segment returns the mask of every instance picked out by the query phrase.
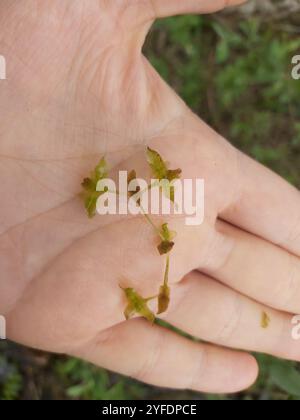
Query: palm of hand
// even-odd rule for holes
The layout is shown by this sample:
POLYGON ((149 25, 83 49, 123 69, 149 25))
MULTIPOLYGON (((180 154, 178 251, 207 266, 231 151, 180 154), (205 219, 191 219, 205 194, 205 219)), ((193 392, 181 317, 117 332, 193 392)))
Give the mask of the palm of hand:
MULTIPOLYGON (((60 7, 53 0, 47 10, 36 10, 37 16, 13 7, 9 10, 4 41, 7 50, 6 57, 12 63, 10 77, 1 93, 3 139, 0 146, 1 179, 7 179, 1 212, 0 263, 4 267, 3 280, 0 284, 0 309, 7 316, 9 337, 24 344, 56 352, 75 354, 105 366, 153 383, 182 387, 218 389, 217 385, 204 385, 195 377, 193 381, 173 379, 172 369, 177 357, 176 348, 182 348, 181 355, 185 360, 182 372, 192 373, 195 365, 190 355, 199 353, 200 347, 157 327, 150 327, 141 319, 123 322, 124 297, 118 285, 124 279, 147 295, 155 294, 162 278, 164 266, 155 249, 155 235, 143 220, 87 219, 78 196, 82 179, 105 152, 112 167, 130 169, 134 166, 143 170, 143 149, 148 143, 161 151, 175 167, 181 167, 185 178, 201 177, 207 179, 206 206, 207 218, 202 226, 194 229, 186 228, 180 219, 172 221, 178 233, 178 243, 174 251, 171 280, 177 284, 167 320, 204 338, 222 345, 227 343, 221 333, 220 318, 225 314, 211 314, 217 325, 208 332, 201 320, 198 332, 189 326, 198 316, 193 296, 209 285, 210 279, 197 273, 187 274, 199 268, 208 274, 219 272, 231 254, 235 238, 241 234, 222 222, 215 223, 223 212, 230 222, 235 212, 235 206, 239 192, 237 152, 191 113, 182 102, 160 78, 140 52, 144 38, 152 22, 153 10, 151 3, 121 2, 92 2, 90 7, 60 7), (166 373, 166 379, 158 379, 158 369, 166 373), (19 35, 17 40, 10 38, 13 30, 19 35), (158 349, 161 360, 157 363, 158 349), (118 347, 123 347, 121 356, 118 347)), ((256 369, 251 356, 211 348, 220 367, 224 360, 233 365, 239 363, 249 369, 236 388, 247 385, 255 377, 256 369)), ((215 294, 226 301, 232 313, 238 299, 248 300, 211 280, 212 287, 206 294, 208 302, 215 294)), ((229 346, 257 350, 236 340, 229 341, 229 346)), ((252 214, 237 217, 237 224, 249 223, 252 214)), ((250 286, 245 294, 257 298, 250 286)), ((230 389, 229 384, 221 384, 221 389, 230 389)), ((267 296, 259 301, 269 305, 267 296)), ((298 249, 294 241, 290 248, 298 249)))

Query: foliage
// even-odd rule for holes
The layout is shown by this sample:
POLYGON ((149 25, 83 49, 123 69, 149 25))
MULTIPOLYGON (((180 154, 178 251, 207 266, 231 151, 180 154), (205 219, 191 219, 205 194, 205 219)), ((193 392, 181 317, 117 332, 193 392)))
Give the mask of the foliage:
POLYGON ((97 201, 101 194, 104 193, 97 191, 97 185, 100 180, 107 178, 108 174, 107 166, 104 156, 95 168, 90 177, 83 180, 82 185, 84 191, 83 196, 85 208, 89 217, 89 218, 93 218, 96 213, 96 207, 97 201))
POLYGON ((124 314, 127 321, 134 316, 138 315, 146 319, 152 324, 155 320, 155 316, 153 312, 149 309, 148 304, 149 301, 157 297, 144 298, 137 293, 134 289, 130 288, 123 288, 124 292, 128 302, 127 306, 124 312, 124 314))
POLYGON ((19 371, 17 367, 6 358, 2 355, 0 355, 0 400, 13 400, 17 399, 20 393, 22 386, 22 378, 19 371))
POLYGON ((137 385, 137 384, 126 379, 120 379, 119 377, 114 382, 111 375, 109 375, 104 369, 99 369, 80 360, 74 358, 70 358, 67 360, 61 360, 56 363, 55 369, 58 376, 57 380, 63 381, 65 385, 65 394, 68 399, 97 400, 125 400, 133 398, 137 399, 143 397, 144 392, 143 387, 137 385))
MULTIPOLYGON (((137 291, 130 287, 120 287, 124 292, 127 301, 127 305, 124 311, 124 315, 127 320, 137 315, 142 317, 153 323, 155 320, 155 315, 148 306, 148 302, 157 298, 158 302, 158 315, 167 311, 170 301, 170 289, 168 285, 169 275, 170 259, 169 255, 175 244, 172 240, 176 237, 176 232, 170 231, 167 223, 164 223, 160 230, 155 224, 147 213, 144 212, 140 198, 135 201, 145 218, 160 238, 161 242, 157 247, 160 255, 167 255, 166 260, 166 266, 163 285, 159 289, 158 295, 148 298, 141 296, 137 291)), ((91 178, 85 178, 82 183, 83 191, 84 206, 90 219, 96 216, 97 201, 101 194, 97 189, 97 183, 107 177, 109 174, 108 166, 105 158, 103 156, 99 163, 91 174, 91 178)), ((146 157, 155 181, 165 181, 169 183, 180 178, 182 172, 181 169, 171 170, 158 152, 153 150, 148 147, 146 151, 146 157)), ((174 198, 175 194, 174 185, 169 185, 167 189, 164 183, 163 192, 170 201, 174 202, 174 198)), ((137 179, 136 170, 131 170, 127 177, 127 184, 130 185, 131 181, 137 179)), ((128 191, 127 193, 129 197, 133 197, 132 192, 128 191)), ((152 183, 147 187, 147 191, 153 187, 152 183)), ((140 187, 136 187, 136 192, 140 192, 140 187)), ((116 192, 117 196, 121 192, 116 192)))

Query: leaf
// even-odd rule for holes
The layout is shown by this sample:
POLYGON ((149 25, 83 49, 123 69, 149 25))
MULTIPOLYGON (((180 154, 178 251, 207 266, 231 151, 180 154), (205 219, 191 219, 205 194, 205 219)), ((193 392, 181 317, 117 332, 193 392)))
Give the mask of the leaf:
POLYGON ((172 251, 173 248, 175 244, 173 240, 176 236, 176 232, 174 231, 170 231, 166 222, 165 224, 163 224, 161 228, 160 235, 162 241, 161 242, 157 247, 160 254, 161 255, 167 254, 172 251))
POLYGON ((83 194, 84 204, 87 211, 89 217, 91 218, 95 216, 96 212, 97 201, 99 197, 104 193, 97 191, 97 185, 100 180, 107 178, 108 174, 107 164, 105 158, 103 157, 95 168, 93 172, 91 173, 90 178, 85 178, 82 183, 82 186, 84 190, 83 194))
POLYGON ((104 157, 100 160, 99 164, 96 167, 93 174, 96 180, 96 184, 99 180, 107 178, 108 174, 108 169, 106 160, 104 157))
POLYGON ((160 235, 163 240, 167 241, 171 241, 176 238, 177 233, 174 231, 169 230, 168 223, 164 223, 161 228, 161 232, 160 235))
POLYGON ((286 361, 274 361, 270 367, 270 374, 272 382, 282 390, 293 396, 300 397, 300 374, 294 366, 290 363, 286 361))
POLYGON ((164 285, 160 287, 158 299, 158 314, 162 314, 162 313, 166 312, 169 306, 170 300, 170 288, 168 285, 164 285))
POLYGON ((266 312, 262 312, 261 319, 261 326, 263 329, 267 329, 269 326, 271 320, 270 319, 270 318, 266 312))
MULTIPOLYGON (((132 170, 128 175, 127 182, 128 187, 130 183, 130 182, 137 179, 137 175, 135 170, 132 170)), ((140 191, 141 190, 140 186, 137 186, 136 191, 128 191, 128 197, 130 198, 140 191)), ((138 199, 136 204, 140 206, 141 202, 141 199, 138 199)))
POLYGON ((156 179, 160 180, 164 179, 168 179, 167 178, 168 169, 166 164, 163 160, 159 153, 155 151, 148 147, 147 150, 147 160, 149 164, 156 179))
MULTIPOLYGON (((160 181, 162 180, 166 180, 170 182, 180 178, 182 171, 181 169, 170 170, 167 163, 163 160, 159 153, 148 147, 147 150, 147 160, 152 170, 154 177, 160 181)), ((165 196, 174 202, 175 194, 175 190, 173 185, 169 188, 165 188, 163 189, 165 196)))
POLYGON ((182 172, 182 170, 181 169, 171 170, 168 168, 168 164, 163 160, 159 153, 148 147, 147 150, 147 160, 149 164, 156 179, 161 180, 165 179, 171 182, 172 181, 176 179, 179 179, 182 172))
POLYGON ((168 285, 169 279, 170 260, 170 256, 168 254, 166 260, 166 265, 164 277, 164 284, 160 287, 158 299, 158 314, 160 314, 164 312, 168 309, 170 301, 170 289, 168 285))
POLYGON ((167 178, 170 182, 176 179, 180 179, 181 173, 182 175, 182 171, 181 169, 177 169, 175 170, 168 170, 167 174, 167 178))
MULTIPOLYGON (((133 170, 129 172, 127 179, 127 184, 129 185, 131 182, 132 181, 136 179, 137 179, 137 175, 135 170, 133 170)), ((135 193, 131 192, 129 193, 133 194, 135 193)))
POLYGON ((165 197, 168 198, 173 204, 175 201, 175 188, 174 186, 170 186, 170 188, 164 187, 163 190, 165 197))
POLYGON ((95 184, 92 180, 93 179, 87 178, 86 177, 82 183, 82 187, 87 191, 92 191, 96 189, 96 185, 95 184))
POLYGON ((88 388, 86 384, 77 384, 79 385, 75 385, 68 388, 66 394, 67 392, 67 396, 71 398, 78 398, 82 397, 88 388))
POLYGON ((150 310, 148 306, 148 302, 154 298, 152 297, 148 298, 144 298, 140 295, 132 288, 123 288, 121 287, 125 294, 128 302, 128 304, 124 312, 125 317, 127 320, 131 318, 135 315, 139 315, 145 318, 152 323, 155 321, 155 317, 154 313, 150 310))
POLYGON ((174 242, 168 241, 163 241, 157 246, 160 255, 164 255, 170 253, 172 250, 175 244, 174 242))
POLYGON ((96 211, 97 201, 101 194, 97 192, 97 193, 90 194, 86 196, 84 204, 88 214, 89 218, 93 218, 96 214, 96 211))

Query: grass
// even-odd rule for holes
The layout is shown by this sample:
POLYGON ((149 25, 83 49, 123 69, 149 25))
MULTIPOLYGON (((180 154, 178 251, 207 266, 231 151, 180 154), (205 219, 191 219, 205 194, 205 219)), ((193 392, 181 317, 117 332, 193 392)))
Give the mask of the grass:
MULTIPOLYGON (((160 73, 184 99, 194 111, 241 149, 280 174, 300 188, 300 109, 299 105, 300 83, 291 79, 291 57, 300 53, 300 40, 297 34, 286 32, 276 23, 266 23, 255 17, 242 22, 240 17, 215 15, 206 17, 188 16, 173 18, 158 22, 151 32, 145 48, 145 53, 160 73)), ((249 400, 300 399, 300 374, 296 363, 280 361, 270 357, 258 355, 261 368, 261 375, 256 385, 246 392, 230 397, 159 390, 107 372, 75 359, 54 356, 33 352, 16 345, 0 342, 0 399, 128 399, 150 398, 171 399, 181 398, 192 399, 238 399, 249 400)))

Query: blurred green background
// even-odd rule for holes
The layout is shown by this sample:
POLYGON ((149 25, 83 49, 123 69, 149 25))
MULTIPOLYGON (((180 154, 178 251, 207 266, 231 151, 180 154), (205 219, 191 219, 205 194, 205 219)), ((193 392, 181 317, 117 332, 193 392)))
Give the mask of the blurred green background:
MULTIPOLYGON (((279 173, 300 188, 300 82, 291 78, 291 58, 300 52, 300 13, 280 12, 276 14, 268 12, 248 13, 236 12, 216 14, 212 16, 183 16, 160 21, 153 27, 145 47, 145 53, 160 73, 198 114, 218 131, 228 138, 238 147, 279 173)), ((246 392, 228 397, 164 390, 144 385, 94 367, 79 360, 32 351, 7 342, 0 342, 0 399, 95 399, 99 400, 128 399, 222 399, 263 400, 286 399, 300 400, 300 370, 296 363, 285 362, 261 355, 257 355, 261 368, 261 375, 256 385, 246 392)))

